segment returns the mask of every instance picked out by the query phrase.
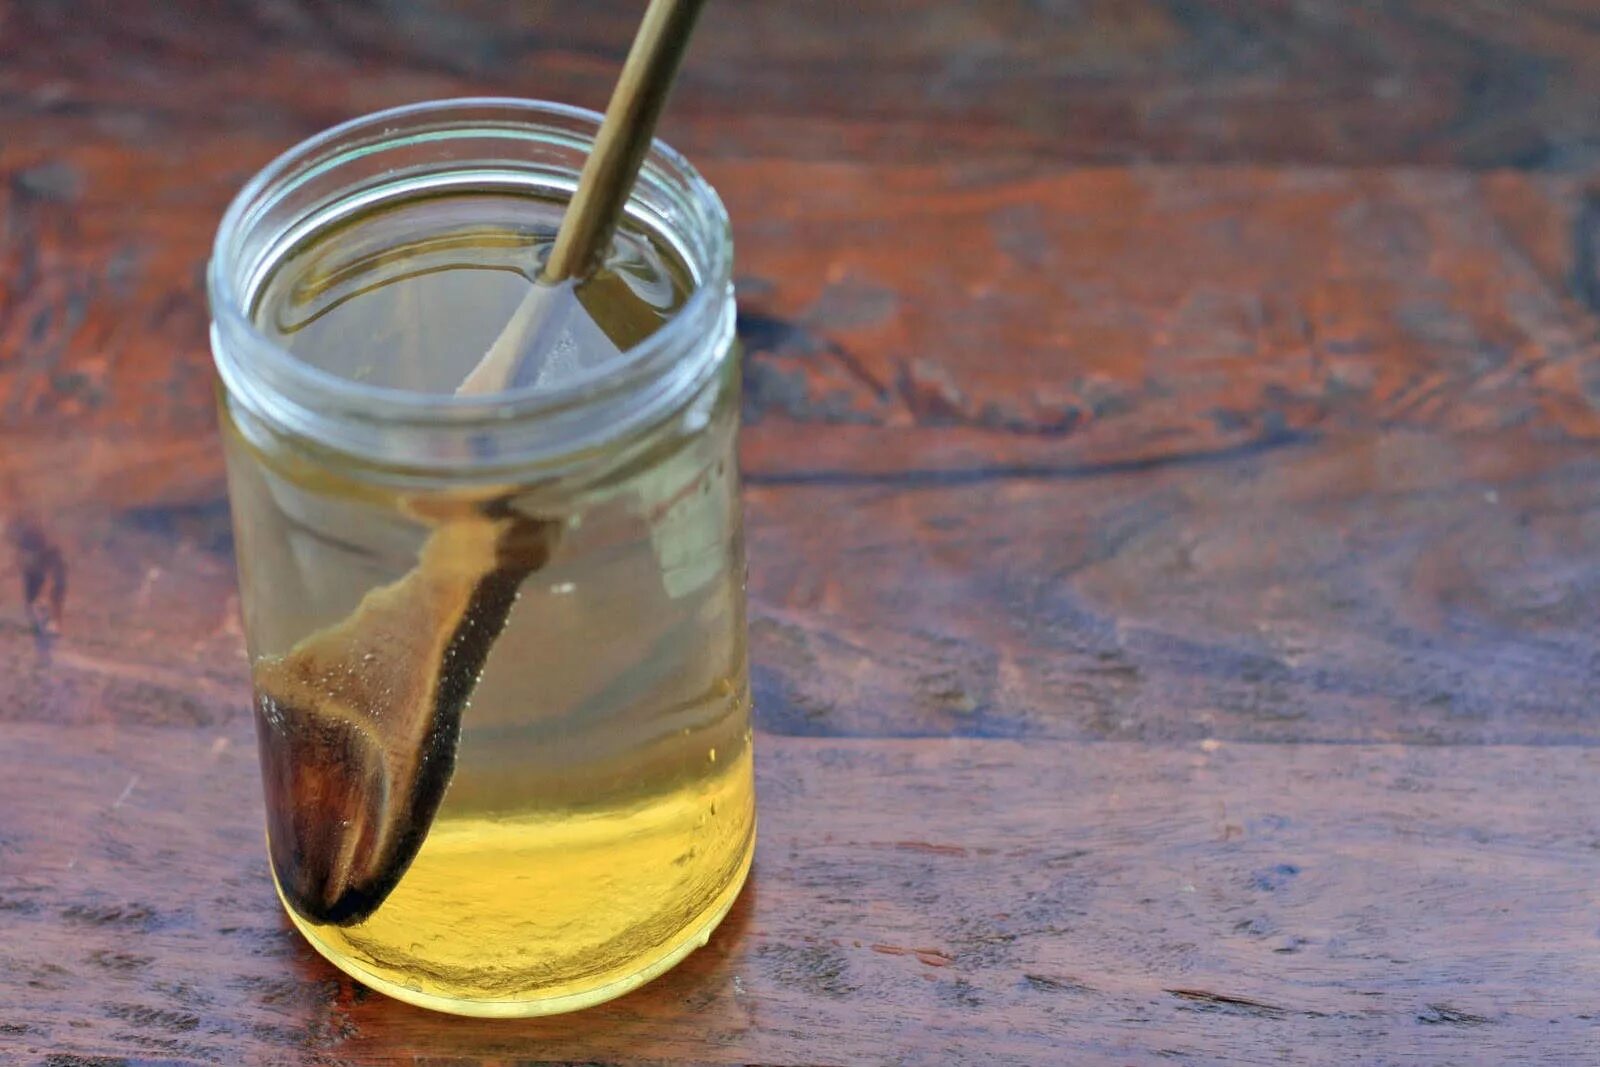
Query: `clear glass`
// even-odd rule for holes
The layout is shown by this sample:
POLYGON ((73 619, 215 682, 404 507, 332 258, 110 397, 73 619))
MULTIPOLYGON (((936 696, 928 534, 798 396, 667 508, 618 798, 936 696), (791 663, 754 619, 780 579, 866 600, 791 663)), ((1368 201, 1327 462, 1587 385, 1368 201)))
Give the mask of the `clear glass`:
POLYGON ((553 387, 470 397, 382 389, 331 374, 284 351, 251 323, 255 295, 290 248, 371 206, 442 189, 512 189, 560 199, 570 195, 600 116, 556 105, 507 99, 422 104, 350 122, 287 152, 246 186, 223 219, 209 273, 220 404, 262 758, 273 871, 291 918, 320 953, 364 983, 413 1004, 469 1015, 522 1016, 577 1009, 627 992, 703 944, 734 901, 750 866, 755 826, 745 639, 742 530, 734 449, 738 386, 727 218, 714 193, 683 159, 659 143, 647 158, 628 216, 682 259, 694 288, 675 317, 616 361, 553 387))

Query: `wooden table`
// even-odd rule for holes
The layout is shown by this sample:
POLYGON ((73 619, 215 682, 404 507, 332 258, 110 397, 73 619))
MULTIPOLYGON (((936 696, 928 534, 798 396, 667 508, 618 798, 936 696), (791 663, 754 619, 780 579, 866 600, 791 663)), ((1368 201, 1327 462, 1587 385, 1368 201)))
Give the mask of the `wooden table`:
POLYGON ((710 946, 646 990, 580 1015, 509 1025, 435 1016, 366 992, 314 956, 283 919, 269 887, 225 497, 213 424, 202 266, 222 206, 249 174, 293 140, 361 111, 422 98, 497 91, 603 104, 639 3, 0 2, 0 513, 12 550, 0 552, 0 1061, 64 1065, 373 1063, 1578 1064, 1600 1055, 1600 185, 1600 6, 1578 0, 1248 3, 845 0, 714 4, 667 121, 667 136, 703 165, 736 219, 747 371, 746 470, 762 830, 754 881, 710 946))

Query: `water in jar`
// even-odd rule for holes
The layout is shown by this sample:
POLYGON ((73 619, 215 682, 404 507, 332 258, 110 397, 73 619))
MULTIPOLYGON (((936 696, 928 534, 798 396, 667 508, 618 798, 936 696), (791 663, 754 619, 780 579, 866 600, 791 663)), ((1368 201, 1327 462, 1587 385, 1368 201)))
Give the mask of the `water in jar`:
MULTIPOLYGON (((552 524, 548 552, 517 579, 463 708, 440 799, 413 855, 368 913, 321 922, 291 905, 290 916, 319 951, 362 981, 416 1004, 479 1015, 521 1015, 583 1007, 633 988, 703 942, 734 900, 750 863, 754 831, 740 516, 730 442, 737 414, 732 359, 686 413, 606 447, 569 472, 485 487, 351 460, 263 425, 225 402, 223 411, 241 576, 263 741, 324 730, 315 717, 262 702, 263 678, 321 635, 360 623, 371 593, 415 580, 421 558, 449 549, 449 524, 492 503, 552 524)), ((560 205, 516 192, 435 193, 381 206, 314 231, 278 258, 252 304, 256 326, 304 361, 335 375, 385 388, 451 394, 488 349, 527 293, 560 219, 560 205)), ((529 362, 517 383, 542 388, 594 373, 666 322, 692 286, 679 258, 639 223, 621 229, 602 267, 577 290, 583 307, 549 357, 529 362)), ((351 674, 383 699, 404 707, 418 671, 386 678, 383 665, 338 662, 331 671, 351 674)), ((319 801, 294 816, 314 821, 338 815, 319 801)), ((295 801, 274 793, 268 776, 269 813, 295 801)), ((475 549, 465 546, 455 566, 471 572, 475 549)), ((275 867, 296 862, 290 850, 276 850, 275 867)), ((331 775, 360 777, 361 768, 334 766, 331 775)))

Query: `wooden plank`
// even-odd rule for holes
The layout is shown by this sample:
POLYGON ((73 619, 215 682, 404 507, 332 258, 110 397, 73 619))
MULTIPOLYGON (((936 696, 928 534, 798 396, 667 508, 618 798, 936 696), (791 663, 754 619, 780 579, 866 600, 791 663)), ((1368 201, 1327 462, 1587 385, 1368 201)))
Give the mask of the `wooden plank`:
MULTIPOLYGON (((754 473, 1101 462, 1216 451, 1312 428, 1321 434, 1416 425, 1474 433, 1540 424, 1562 438, 1597 439, 1596 212, 1581 184, 1569 179, 1420 171, 1386 173, 1135 167, 1029 176, 964 168, 721 162, 709 167, 735 218, 748 372, 748 465, 754 473)), ((246 140, 209 146, 185 160, 137 159, 89 146, 52 157, 0 144, 0 341, 12 355, 0 368, 1 446, 52 435, 32 461, 45 472, 113 461, 209 433, 211 386, 200 270, 216 218, 251 164, 281 144, 246 140)), ((215 460, 193 477, 217 477, 215 460)))
POLYGON ((241 713, 192 732, 109 724, 95 732, 8 724, 0 762, 0 1057, 67 1055, 263 1063, 553 1062, 780 1062, 1330 1064, 1353 1062, 1485 1064, 1584 1063, 1595 1047, 1600 816, 1592 802, 1600 752, 1580 748, 1190 745, 759 739, 762 836, 752 886, 710 946, 645 990, 589 1013, 523 1024, 452 1020, 364 993, 318 960, 280 917, 265 874, 248 720, 241 713))
POLYGON ((880 483, 758 484, 747 492, 752 552, 752 645, 759 721, 769 729, 795 734, 1094 738, 1596 743, 1600 738, 1600 462, 1591 445, 1535 446, 1519 433, 1467 439, 1414 431, 1392 431, 1144 469, 1071 468, 1033 477, 889 478, 880 483))
MULTIPOLYGON (((946 169, 723 162, 714 173, 739 220, 749 422, 745 433, 758 717, 770 731, 813 735, 1595 743, 1600 723, 1589 711, 1600 682, 1600 492, 1600 346, 1578 270, 1588 234, 1582 190, 1565 178, 1134 168, 1023 178, 946 169)), ((0 235, 0 338, 11 357, 0 365, 0 508, 16 545, 0 561, 0 721, 132 721, 188 727, 245 693, 224 491, 211 417, 211 374, 194 271, 212 225, 177 193, 221 211, 224 160, 146 161, 127 178, 139 190, 174 187, 169 207, 115 197, 115 155, 71 155, 77 179, 12 171, 0 235), (19 591, 38 566, 21 547, 38 535, 54 548, 68 574, 60 639, 42 655, 19 591)))
MULTIPOLYGON (((1513 7, 1430 0, 1382 4, 1110 0, 1065 5, 996 0, 981 4, 908 0, 810 0, 805 5, 727 4, 706 21, 667 127, 670 138, 699 155, 931 162, 957 153, 1052 162, 1254 162, 1362 165, 1404 163, 1592 169, 1597 160, 1600 26, 1584 0, 1523 0, 1513 7)), ((27 134, 69 144, 88 135, 169 147, 250 128, 290 140, 366 110, 429 97, 492 93, 553 97, 601 107, 638 10, 623 0, 570 3, 353 5, 242 1, 181 13, 161 4, 74 5, 11 2, 0 30, 0 120, 41 120, 27 134)))
POLYGON ((712 169, 738 221, 750 363, 747 408, 755 469, 880 468, 937 465, 1059 463, 1065 453, 1099 461, 1211 451, 1307 428, 1323 435, 1386 426, 1430 426, 1475 433, 1541 423, 1566 436, 1600 438, 1592 367, 1600 356, 1590 289, 1592 229, 1581 188, 1566 180, 1413 171, 1349 172, 1137 167, 1040 174, 969 173, 959 165, 935 169, 719 164, 712 169), (806 449, 763 424, 768 418, 830 427, 806 449), (880 442, 870 427, 940 431, 880 442))
MULTIPOLYGON (((1537 442, 1522 434, 1472 438, 1402 430, 1139 469, 1063 467, 1055 476, 901 477, 859 484, 754 484, 747 492, 757 722, 772 732, 830 736, 982 736, 1087 739, 1597 743, 1600 651, 1600 463, 1589 444, 1537 442)), ((195 503, 85 504, 42 519, 68 574, 58 636, 41 643, 20 595, 28 575, 47 576, 25 538, 0 556, 0 723, 47 722, 89 729, 109 721, 194 730, 246 706, 247 687, 226 507, 219 495, 195 503)), ((12 519, 13 540, 31 527, 12 519)))

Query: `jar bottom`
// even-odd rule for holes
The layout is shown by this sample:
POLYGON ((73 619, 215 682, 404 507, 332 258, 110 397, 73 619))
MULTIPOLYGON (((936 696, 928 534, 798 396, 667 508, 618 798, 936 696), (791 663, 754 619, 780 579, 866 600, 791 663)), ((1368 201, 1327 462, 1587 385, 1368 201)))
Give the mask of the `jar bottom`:
POLYGON ((285 902, 274 871, 274 885, 290 919, 313 948, 337 968, 369 988, 406 1003, 444 1013, 481 1018, 524 1018, 565 1013, 597 1005, 621 996, 666 972, 696 949, 705 945, 732 907, 743 888, 753 861, 755 834, 753 825, 734 875, 708 906, 655 951, 639 956, 636 966, 621 977, 610 977, 591 988, 572 990, 569 982, 561 985, 562 992, 548 996, 536 987, 519 996, 501 999, 453 998, 408 987, 374 973, 349 956, 327 944, 318 934, 318 927, 299 916, 285 902))

